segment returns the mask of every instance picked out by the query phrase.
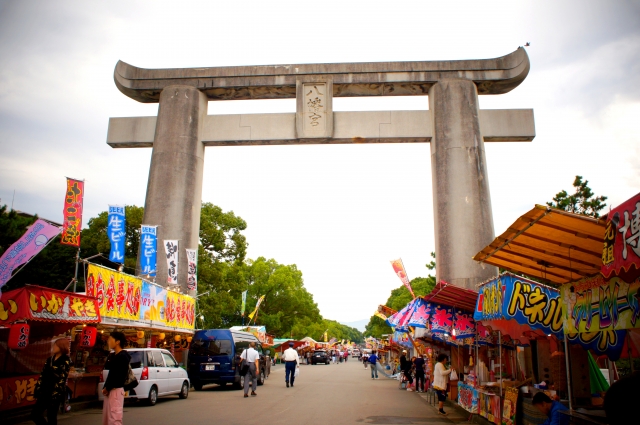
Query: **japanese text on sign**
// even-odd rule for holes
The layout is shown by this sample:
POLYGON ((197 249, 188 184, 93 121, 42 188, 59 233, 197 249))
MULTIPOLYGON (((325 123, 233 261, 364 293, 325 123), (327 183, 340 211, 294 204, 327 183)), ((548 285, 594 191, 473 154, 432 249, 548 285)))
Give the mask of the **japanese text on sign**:
POLYGON ((125 207, 121 206, 111 206, 110 204, 108 214, 108 225, 107 232, 111 246, 109 259, 111 262, 124 264, 126 227, 125 207))
POLYGON ((61 239, 61 243, 67 245, 79 247, 82 224, 83 198, 84 194, 84 182, 77 180, 67 178, 67 191, 65 196, 65 200, 63 214, 63 230, 61 239))

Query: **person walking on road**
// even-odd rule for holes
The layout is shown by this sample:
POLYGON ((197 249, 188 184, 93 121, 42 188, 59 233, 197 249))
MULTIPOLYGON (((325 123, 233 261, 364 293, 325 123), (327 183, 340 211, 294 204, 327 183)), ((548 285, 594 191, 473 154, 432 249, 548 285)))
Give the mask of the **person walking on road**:
POLYGON ((126 338, 123 332, 115 331, 110 334, 107 342, 109 348, 113 351, 106 360, 104 369, 109 371, 102 391, 104 396, 103 407, 103 425, 122 425, 123 421, 124 385, 129 375, 129 365, 131 357, 123 348, 126 346, 126 338))
POLYGON ((290 341, 289 346, 290 348, 284 351, 282 359, 285 363, 285 375, 286 387, 294 387, 295 375, 296 369, 299 368, 299 360, 298 353, 293 349, 294 343, 290 341))
POLYGON ((424 392, 425 386, 425 364, 424 360, 421 356, 417 356, 413 362, 415 367, 416 387, 416 392, 424 392))
POLYGON ((448 356, 445 354, 441 354, 436 358, 437 362, 434 369, 434 374, 433 387, 436 391, 439 404, 438 412, 443 416, 447 414, 443 408, 447 395, 447 391, 448 379, 453 369, 446 369, 445 363, 448 359, 448 356))
POLYGON ((255 342, 250 342, 249 347, 242 352, 241 358, 245 363, 248 368, 244 381, 244 397, 247 398, 248 396, 249 387, 251 386, 251 395, 256 396, 257 381, 257 377, 259 373, 259 354, 255 348, 256 345, 255 342))
POLYGON ((60 404, 67 395, 67 388, 66 383, 71 363, 68 355, 69 351, 69 341, 65 338, 61 338, 54 341, 51 352, 52 356, 47 359, 35 387, 34 395, 36 402, 32 410, 31 418, 37 425, 50 424, 57 424, 57 415, 60 404), (44 419, 43 414, 46 409, 48 421, 44 419))
POLYGON ((406 354, 407 354, 406 350, 403 350, 403 353, 400 358, 400 366, 403 373, 406 379, 409 383, 409 388, 413 383, 413 378, 411 372, 412 366, 412 362, 406 358, 406 354))
POLYGON ((368 361, 371 365, 371 377, 372 379, 378 379, 378 375, 377 366, 378 356, 376 355, 376 351, 372 351, 371 355, 369 356, 368 361), (374 378, 374 374, 375 374, 375 378, 374 378))

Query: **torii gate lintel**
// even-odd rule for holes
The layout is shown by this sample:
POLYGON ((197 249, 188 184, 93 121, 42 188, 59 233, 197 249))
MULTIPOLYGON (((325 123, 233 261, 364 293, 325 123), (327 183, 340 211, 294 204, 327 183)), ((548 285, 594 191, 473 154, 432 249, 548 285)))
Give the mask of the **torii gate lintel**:
MULTIPOLYGON (((532 109, 500 110, 479 110, 477 94, 501 94, 510 91, 524 80, 529 70, 529 58, 522 47, 510 54, 496 59, 455 61, 289 65, 154 70, 137 68, 119 61, 113 74, 117 87, 126 95, 138 101, 159 103, 158 117, 110 118, 107 143, 114 148, 153 147, 145 207, 144 223, 158 225, 158 240, 179 239, 181 248, 197 248, 205 146, 228 146, 300 144, 387 143, 431 143, 431 153, 437 262, 437 279, 470 289, 498 273, 495 268, 475 263, 471 257, 494 238, 493 221, 483 142, 530 141, 536 136, 532 109), (429 110, 412 111, 333 112, 333 96, 390 96, 394 95, 428 95, 429 110), (296 97, 296 113, 280 114, 207 115, 208 100, 289 98, 296 97)), ((166 264, 159 260, 157 272, 161 283, 167 273, 166 264)), ((179 284, 186 291, 186 273, 180 273, 179 284)), ((186 270, 186 255, 181 255, 179 269, 186 270)))

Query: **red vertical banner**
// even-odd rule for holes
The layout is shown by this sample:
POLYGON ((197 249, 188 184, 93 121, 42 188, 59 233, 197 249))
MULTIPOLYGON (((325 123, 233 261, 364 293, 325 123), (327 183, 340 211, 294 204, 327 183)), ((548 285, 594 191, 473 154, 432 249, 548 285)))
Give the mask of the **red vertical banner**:
POLYGON ((67 188, 65 196, 63 215, 64 219, 63 224, 63 230, 60 243, 71 246, 80 247, 80 239, 82 223, 82 217, 84 190, 84 181, 67 178, 67 188))

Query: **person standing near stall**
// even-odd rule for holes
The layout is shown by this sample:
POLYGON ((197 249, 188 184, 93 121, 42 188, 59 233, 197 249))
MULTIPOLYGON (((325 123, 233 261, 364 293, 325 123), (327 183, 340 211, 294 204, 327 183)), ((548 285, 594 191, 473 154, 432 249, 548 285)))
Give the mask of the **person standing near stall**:
POLYGON ((425 386, 425 363, 424 359, 420 356, 419 356, 414 359, 413 363, 415 368, 416 384, 416 392, 424 392, 425 386))
POLYGON ((36 402, 32 410, 31 418, 36 425, 49 424, 57 424, 57 414, 60 406, 67 394, 67 388, 66 383, 71 363, 68 355, 69 351, 69 341, 65 338, 61 338, 54 341, 51 352, 52 356, 45 361, 44 367, 36 384, 34 395, 36 402), (47 421, 43 416, 45 409, 47 412, 47 421))
POLYGON ((126 345, 126 338, 123 332, 115 331, 110 334, 107 342, 109 347, 114 352, 109 354, 105 364, 105 369, 109 371, 102 391, 104 396, 103 407, 103 425, 122 425, 123 418, 124 390, 124 385, 129 375, 129 364, 131 358, 127 351, 123 349, 126 345))
POLYGON ((449 377, 453 369, 447 369, 444 363, 448 360, 448 356, 445 354, 440 354, 437 358, 437 362, 435 366, 434 373, 433 387, 436 391, 439 404, 439 408, 438 410, 439 414, 443 415, 447 415, 443 408, 447 395, 447 389, 449 377))
POLYGON ((542 413, 549 418, 541 425, 569 425, 569 418, 570 417, 560 412, 569 410, 565 405, 553 400, 543 392, 540 392, 535 394, 532 400, 532 405, 538 409, 542 413))

